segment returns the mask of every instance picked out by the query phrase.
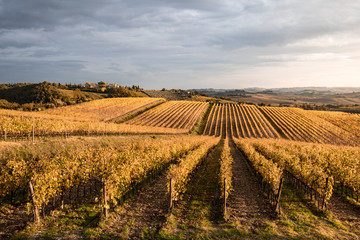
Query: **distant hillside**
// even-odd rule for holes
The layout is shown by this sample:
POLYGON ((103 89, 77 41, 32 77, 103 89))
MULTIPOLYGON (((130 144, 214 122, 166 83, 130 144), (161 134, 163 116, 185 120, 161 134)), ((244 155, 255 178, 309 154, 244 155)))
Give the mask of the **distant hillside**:
POLYGON ((189 91, 197 91, 201 93, 205 93, 211 95, 217 95, 227 93, 235 92, 254 93, 270 93, 268 92, 277 93, 283 93, 300 94, 304 93, 306 94, 310 93, 317 94, 337 94, 356 93, 360 92, 360 87, 295 87, 291 88, 268 88, 270 89, 262 88, 255 88, 233 89, 215 89, 211 88, 199 89, 189 89, 189 91))
POLYGON ((35 110, 42 110, 45 108, 52 108, 62 106, 75 104, 94 100, 104 98, 135 97, 148 97, 148 95, 141 91, 139 86, 126 87, 115 84, 109 84, 102 81, 100 82, 91 84, 89 83, 76 85, 72 84, 65 84, 44 82, 33 84, 28 83, 8 84, 0 84, 0 108, 26 110, 30 111, 35 110))
POLYGON ((162 89, 164 90, 144 90, 142 91, 150 97, 160 98, 164 98, 167 100, 188 100, 195 93, 191 92, 182 90, 168 90, 162 89))
POLYGON ((41 108, 49 108, 79 103, 93 100, 103 98, 101 95, 95 93, 87 92, 83 92, 79 90, 71 90, 61 89, 56 86, 56 84, 51 84, 47 82, 36 84, 0 84, 0 108, 14 109, 33 110, 41 108))
POLYGON ((340 94, 359 93, 360 91, 360 87, 296 87, 294 88, 277 88, 269 89, 273 92, 280 93, 301 93, 326 94, 340 94))
POLYGON ((295 88, 274 88, 270 89, 260 88, 230 89, 191 89, 195 91, 212 96, 212 97, 230 99, 237 102, 262 105, 283 106, 299 107, 305 109, 330 110, 337 110, 353 112, 359 112, 360 100, 360 88, 354 87, 338 87, 334 88, 322 87, 299 87, 295 88))

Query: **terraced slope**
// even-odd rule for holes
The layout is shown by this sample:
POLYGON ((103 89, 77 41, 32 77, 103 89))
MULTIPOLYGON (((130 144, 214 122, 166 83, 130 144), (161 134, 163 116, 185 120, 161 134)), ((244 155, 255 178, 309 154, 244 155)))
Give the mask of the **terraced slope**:
POLYGON ((283 108, 275 107, 260 107, 259 109, 263 112, 266 117, 272 122, 283 136, 285 138, 291 140, 310 142, 320 143, 343 144, 352 144, 353 140, 351 134, 343 130, 331 123, 306 112, 306 111, 300 109, 281 107, 283 108))
POLYGON ((198 120, 204 113, 209 104, 204 102, 184 101, 169 101, 145 112, 142 114, 127 122, 126 123, 134 125, 151 126, 170 128, 187 129, 191 130, 198 120))
POLYGON ((12 110, 0 110, 0 116, 29 117, 47 119, 55 119, 77 121, 107 121, 145 106, 150 106, 165 100, 161 98, 110 98, 106 99, 95 100, 90 102, 86 102, 74 105, 66 106, 53 109, 48 109, 44 111, 38 112, 28 112, 12 110))
POLYGON ((326 121, 331 123, 337 127, 344 130, 349 133, 354 134, 358 143, 360 140, 360 114, 353 114, 341 112, 318 111, 307 111, 309 117, 316 118, 317 121, 322 120, 322 121, 326 121))
POLYGON ((161 98, 130 98, 113 98, 97 100, 85 103, 64 107, 60 108, 50 109, 43 112, 47 115, 52 115, 64 117, 68 119, 75 120, 87 120, 106 121, 120 116, 127 113, 143 107, 149 105, 155 104, 165 100, 161 98))
POLYGON ((204 134, 205 135, 225 136, 228 128, 229 128, 232 136, 236 137, 240 137, 247 138, 245 137, 266 138, 279 138, 280 136, 278 133, 270 123, 259 110, 256 106, 250 105, 226 104, 215 104, 210 113, 205 127, 204 134))

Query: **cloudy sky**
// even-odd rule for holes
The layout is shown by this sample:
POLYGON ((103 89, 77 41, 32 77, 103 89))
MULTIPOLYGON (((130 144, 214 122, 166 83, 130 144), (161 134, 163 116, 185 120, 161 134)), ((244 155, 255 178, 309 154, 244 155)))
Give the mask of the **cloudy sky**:
POLYGON ((235 88, 258 87, 339 86, 360 86, 360 0, 313 0, 309 1, 287 0, 123 0, 0 0, 0 83, 45 81, 69 83, 79 83, 103 81, 125 85, 139 85, 146 89, 175 88, 235 88))

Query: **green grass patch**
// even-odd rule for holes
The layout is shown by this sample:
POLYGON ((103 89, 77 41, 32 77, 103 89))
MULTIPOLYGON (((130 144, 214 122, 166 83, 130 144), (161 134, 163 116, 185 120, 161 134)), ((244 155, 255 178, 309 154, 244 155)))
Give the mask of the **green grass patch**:
MULTIPOLYGON (((43 218, 40 226, 36 226, 35 224, 31 224, 25 229, 15 236, 14 235, 14 239, 22 239, 23 237, 27 238, 34 235, 38 238, 45 239, 53 239, 57 237, 70 235, 75 232, 81 233, 84 228, 91 223, 99 219, 99 214, 100 210, 98 204, 86 204, 79 206, 72 206, 66 205, 64 210, 55 210, 51 212, 51 214, 43 218)), ((86 230, 89 232, 90 230, 86 230)))
POLYGON ((191 131, 192 134, 203 134, 203 133, 205 129, 207 120, 211 110, 213 106, 213 103, 210 103, 202 118, 197 121, 197 122, 191 131))

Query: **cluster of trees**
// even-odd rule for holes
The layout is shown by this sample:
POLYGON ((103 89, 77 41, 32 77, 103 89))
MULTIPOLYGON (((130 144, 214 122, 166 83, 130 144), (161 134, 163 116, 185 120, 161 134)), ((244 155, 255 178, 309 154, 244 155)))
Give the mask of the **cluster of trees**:
POLYGON ((82 92, 78 89, 74 91, 65 91, 62 89, 68 89, 70 86, 55 83, 44 82, 37 84, 0 84, 0 108, 9 109, 16 109, 29 111, 36 110, 40 110, 46 108, 51 108, 66 105, 74 104, 99 98, 101 97, 87 93, 82 92))
MULTIPOLYGON (((132 85, 131 87, 125 86, 121 86, 117 84, 109 84, 103 81, 101 81, 97 83, 91 83, 87 82, 83 85, 80 85, 81 89, 84 91, 98 92, 105 93, 110 93, 123 91, 126 89, 130 91, 133 91, 138 92, 142 91, 142 87, 141 89, 138 85, 132 85), (119 88, 122 90, 114 91, 114 89, 118 89, 119 88)), ((78 85, 75 86, 78 87, 78 85)))
POLYGON ((322 104, 324 105, 320 105, 305 103, 301 104, 295 104, 294 107, 303 108, 301 109, 308 110, 329 110, 330 106, 328 105, 322 104))
POLYGON ((127 87, 120 86, 116 88, 107 89, 109 90, 107 92, 109 97, 135 97, 136 95, 134 89, 127 87))
POLYGON ((31 83, 0 84, 0 108, 7 109, 13 109, 30 111, 39 110, 84 102, 105 97, 138 97, 137 92, 143 91, 140 87, 135 85, 128 87, 120 86, 116 84, 108 84, 103 81, 91 84, 89 83, 83 84, 72 84, 50 83, 45 81, 45 82, 35 84, 31 83))

